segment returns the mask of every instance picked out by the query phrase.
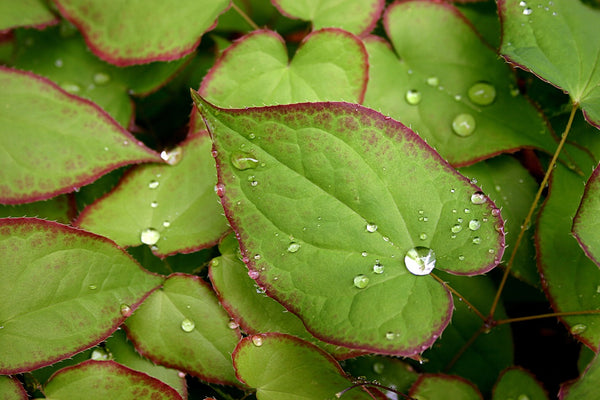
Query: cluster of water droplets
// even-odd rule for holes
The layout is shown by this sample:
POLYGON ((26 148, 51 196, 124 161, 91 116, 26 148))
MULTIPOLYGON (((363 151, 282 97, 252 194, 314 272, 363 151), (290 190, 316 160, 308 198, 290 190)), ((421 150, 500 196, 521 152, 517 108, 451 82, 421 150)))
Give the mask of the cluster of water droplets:
MULTIPOLYGON (((542 2, 538 3, 536 8, 542 10, 546 12, 551 12, 551 16, 557 16, 557 12, 554 9, 554 0, 548 0, 545 6, 542 2)), ((527 3, 528 2, 523 0, 518 3, 522 10, 522 14, 526 16, 531 16, 534 12, 534 8, 527 3)), ((531 19, 528 21, 531 22, 531 19)))
MULTIPOLYGON (((152 246, 153 250, 157 250, 156 244, 161 238, 161 233, 156 228, 152 227, 147 227, 140 232, 140 242, 147 245, 152 246)), ((157 179, 160 178, 160 174, 157 174, 155 179, 150 180, 147 186, 149 191, 153 191, 160 187, 160 183, 157 179)), ((155 209, 159 207, 159 201, 154 200, 149 203, 150 208, 155 209)), ((170 227, 171 223, 169 220, 164 220, 161 227, 166 228, 170 227)))
MULTIPOLYGON (((82 84, 71 81, 65 81, 60 83, 60 87, 64 90, 68 92, 73 94, 77 94, 83 91, 83 87, 87 90, 93 90, 96 86, 100 86, 108 84, 111 80, 111 76, 107 72, 103 71, 98 71, 93 74, 90 78, 89 83, 85 84, 82 84)), ((63 68, 65 64, 63 59, 59 58, 54 60, 54 66, 59 69, 63 68)))

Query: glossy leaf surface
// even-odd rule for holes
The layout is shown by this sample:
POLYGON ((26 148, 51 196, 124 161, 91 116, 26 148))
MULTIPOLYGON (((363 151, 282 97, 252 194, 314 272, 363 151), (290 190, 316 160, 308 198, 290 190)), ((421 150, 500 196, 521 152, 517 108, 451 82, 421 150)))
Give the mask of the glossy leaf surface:
POLYGON ((217 299, 206 283, 196 276, 181 274, 174 274, 167 279, 162 288, 150 295, 137 311, 127 322, 128 334, 139 353, 159 364, 177 369, 199 377, 203 380, 217 383, 239 385, 234 373, 231 358, 231 354, 239 339, 239 330, 228 328, 229 317, 219 304, 217 299))
POLYGON ((448 291, 431 276, 418 276, 410 273, 404 261, 409 249, 433 249, 437 258, 435 267, 458 274, 473 275, 491 270, 502 256, 504 237, 494 226, 503 226, 493 202, 478 193, 479 189, 455 171, 416 135, 406 127, 371 110, 347 103, 311 103, 240 110, 217 109, 196 95, 195 100, 200 108, 215 142, 219 178, 218 191, 230 222, 240 240, 242 252, 251 275, 266 292, 299 316, 312 334, 325 341, 359 349, 402 355, 419 354, 432 343, 449 321, 452 304, 448 291), (460 232, 452 233, 454 225, 460 225, 460 232))
POLYGON ((600 266, 600 171, 600 167, 597 167, 586 184, 586 188, 578 210, 573 223, 573 233, 581 246, 590 259, 600 266))
POLYGON ((35 27, 40 29, 48 25, 54 24, 58 22, 58 18, 51 12, 44 0, 22 0, 17 2, 9 1, 4 1, 0 2, 0 32, 23 26, 30 27, 35 27))
POLYGON ((534 73, 542 79, 566 91, 574 102, 580 105, 589 122, 600 128, 600 36, 597 31, 600 20, 600 10, 585 5, 580 1, 559 1, 549 2, 545 0, 500 0, 498 4, 502 23, 503 35, 500 52, 508 61, 534 73))
POLYGON ((213 158, 211 154, 211 142, 206 131, 189 138, 178 147, 161 154, 173 164, 147 165, 138 167, 126 174, 115 189, 86 208, 74 223, 80 227, 111 238, 122 246, 151 245, 154 253, 162 257, 179 252, 187 253, 214 245, 229 229, 214 189, 216 181, 213 158), (150 230, 154 236, 149 235, 150 230))
POLYGON ((101 58, 115 65, 122 66, 147 63, 153 61, 163 61, 174 60, 192 52, 199 43, 202 35, 213 26, 217 18, 229 5, 229 0, 185 0, 178 2, 177 7, 161 1, 128 2, 124 4, 117 0, 54 0, 63 16, 77 26, 83 34, 90 49, 101 58), (193 23, 181 23, 188 20, 193 15, 193 23), (136 32, 144 34, 131 34, 136 32))
POLYGON ((483 398, 480 392, 473 384, 462 378, 455 376, 436 374, 425 374, 420 376, 416 383, 411 387, 410 395, 415 398, 424 398, 430 400, 443 400, 447 399, 468 400, 482 400, 483 398))
POLYGON ((0 165, 0 203, 12 204, 47 199, 89 183, 106 173, 123 165, 148 161, 160 161, 159 155, 146 148, 97 106, 90 102, 68 94, 49 81, 31 73, 0 67, 0 91, 5 105, 0 110, 0 142, 3 155, 0 165))
POLYGON ((487 45, 458 11, 446 3, 427 1, 406 1, 394 3, 385 11, 384 25, 393 47, 393 51, 382 39, 371 37, 366 40, 370 66, 370 78, 364 104, 396 119, 411 127, 453 165, 467 165, 503 152, 512 152, 523 147, 537 147, 553 153, 555 143, 544 121, 533 106, 516 91, 516 82, 510 69, 497 56, 496 52, 487 45))
POLYGON ((597 354, 577 381, 570 382, 562 386, 558 396, 559 400, 573 400, 593 398, 598 394, 598 386, 600 383, 600 362, 597 354))
POLYGON ((0 284, 0 352, 0 373, 9 374, 32 370, 70 356, 103 340, 111 334, 137 306, 150 291, 161 283, 161 278, 148 273, 112 242, 104 238, 60 224, 31 218, 0 219, 0 253, 2 257, 4 278, 0 284))
POLYGON ((0 376, 0 393, 3 400, 26 400, 29 398, 25 390, 20 382, 15 378, 7 376, 0 376))
MULTIPOLYGON (((355 377, 363 377, 369 381, 376 381, 383 385, 394 389, 403 393, 408 393, 410 388, 418 378, 419 373, 413 369, 411 365, 404 361, 395 357, 373 355, 369 355, 346 360, 344 362, 344 370, 355 377)), ((388 393, 388 397, 394 396, 388 393)))
POLYGON ((548 400, 548 395, 544 389, 531 373, 518 367, 514 367, 506 370, 499 376, 498 381, 494 387, 493 400, 503 400, 511 398, 517 399, 542 400, 548 400))

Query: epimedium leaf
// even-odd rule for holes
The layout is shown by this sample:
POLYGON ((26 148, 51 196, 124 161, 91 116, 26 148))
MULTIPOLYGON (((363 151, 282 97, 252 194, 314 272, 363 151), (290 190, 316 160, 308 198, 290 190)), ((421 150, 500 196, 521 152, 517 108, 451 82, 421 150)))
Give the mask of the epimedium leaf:
POLYGON ((50 25, 56 24, 59 20, 50 10, 46 2, 42 0, 23 0, 18 2, 14 2, 6 1, 0 2, 0 33, 19 27, 27 26, 28 27, 34 27, 38 29, 42 29, 50 25))
POLYGON ((301 318, 309 331, 321 340, 347 347, 395 355, 415 355, 430 346, 448 323, 452 309, 451 295, 446 288, 429 274, 434 267, 461 275, 474 275, 491 270, 503 256, 504 240, 499 210, 477 187, 455 171, 415 134, 403 125, 372 110, 348 103, 312 103, 234 110, 216 108, 193 91, 193 96, 213 137, 219 180, 217 190, 229 221, 236 233, 249 274, 267 293, 301 318))
POLYGON ((507 61, 533 73, 542 79, 562 89, 569 94, 572 100, 581 107, 588 122, 600 129, 600 38, 597 27, 600 22, 600 11, 584 4, 580 1, 557 1, 551 2, 544 0, 500 0, 498 4, 503 34, 500 52, 507 61))
POLYGON ((188 253, 214 245, 229 229, 214 189, 216 181, 213 158, 211 156, 211 142, 206 130, 190 137, 178 147, 161 153, 168 164, 143 165, 132 170, 123 177, 117 187, 85 209, 73 224, 108 237, 116 241, 120 246, 151 245, 154 253, 162 257, 176 253, 188 253))
POLYGON ((465 379, 458 376, 454 376, 442 374, 422 374, 413 385, 409 393, 409 395, 415 398, 424 398, 428 400, 443 400, 447 399, 466 400, 483 400, 483 397, 475 385, 465 379))
POLYGON ((181 400, 182 398, 175 389, 160 381, 144 373, 126 367, 114 361, 101 361, 89 360, 75 366, 65 368, 57 372, 45 386, 44 391, 46 399, 53 400, 63 400, 79 398, 85 398, 90 400, 105 399, 125 400, 129 399, 152 400, 158 399, 165 400, 181 400))
POLYGON ((385 0, 353 0, 342 2, 334 0, 273 0, 273 4, 277 7, 282 14, 292 18, 298 18, 311 21, 315 30, 327 27, 335 27, 340 28, 358 35, 363 35, 372 31, 378 20, 385 5, 385 0))
POLYGON ((598 354, 597 353, 580 378, 562 385, 558 395, 559 400, 565 400, 590 399, 597 396, 600 379, 600 363, 598 354))
POLYGON ((209 382, 233 385, 240 385, 235 376, 230 356, 240 337, 239 330, 229 328, 229 316, 219 304, 217 298, 208 285, 197 276, 177 273, 170 276, 165 282, 162 288, 151 294, 126 324, 128 336, 140 354, 161 365, 178 369, 209 382))
POLYGON ((75 188, 90 183, 105 173, 124 165, 152 161, 161 161, 159 155, 145 147, 95 104, 67 93, 51 82, 34 74, 0 66, 0 90, 5 105, 0 109, 0 139, 3 155, 0 165, 0 203, 13 204, 44 200, 60 194, 70 192, 75 188))
POLYGON ((501 373, 495 386, 492 399, 495 400, 503 400, 511 398, 516 399, 543 400, 548 400, 548 396, 545 390, 531 373, 519 367, 511 367, 501 373))
POLYGON ((353 357, 361 353, 354 350, 329 344, 318 340, 308 332, 299 318, 273 299, 267 296, 248 275, 248 270, 239 257, 239 245, 234 236, 229 234, 220 244, 219 249, 222 255, 211 261, 209 272, 210 279, 222 305, 233 318, 232 324, 240 326, 246 334, 252 334, 271 332, 277 332, 291 334, 316 345, 338 359, 353 357))
POLYGON ((230 0, 186 0, 178 2, 177 7, 160 1, 142 2, 130 2, 123 4, 118 0, 56 0, 55 2, 62 15, 76 26, 83 34, 89 47, 99 58, 118 66, 126 66, 136 64, 142 64, 154 61, 168 61, 178 59, 192 52, 200 42, 201 36, 213 27, 218 16, 229 7, 230 0), (180 21, 193 17, 193 23, 184 24, 180 21))
POLYGON ((51 199, 30 203, 14 205, 0 205, 0 218, 11 217, 20 217, 27 216, 56 221, 65 224, 69 224, 75 213, 73 199, 66 195, 61 195, 51 199))
POLYGON ((448 3, 428 1, 403 1, 392 4, 384 13, 384 25, 394 49, 378 37, 368 37, 365 42, 369 55, 370 77, 364 104, 403 122, 421 136, 454 166, 464 166, 503 152, 512 152, 524 147, 536 147, 552 153, 556 146, 546 123, 531 103, 518 92, 513 74, 509 67, 498 59, 496 52, 484 42, 461 13, 448 3))
POLYGON ((304 38, 293 59, 289 61, 284 40, 275 31, 261 30, 252 32, 236 42, 225 51, 205 77, 199 91, 202 96, 220 106, 227 107, 242 107, 250 105, 270 105, 309 101, 341 100, 360 103, 363 99, 368 77, 368 65, 367 54, 361 41, 353 35, 340 29, 329 28, 313 32, 304 38))
POLYGON ((573 221, 573 233, 582 248, 590 259, 595 262, 597 266, 600 266, 600 236, 598 233, 600 230, 600 165, 594 171, 588 181, 579 207, 573 221))
MULTIPOLYGON (((242 339, 236 348, 232 356, 237 376, 240 380, 256 390, 256 396, 258 400, 278 400, 283 398, 296 400, 333 399, 336 394, 352 386, 352 382, 347 379, 342 369, 332 357, 319 348, 294 336, 280 333, 267 333, 246 337, 242 339)), ((360 389, 356 388, 344 394, 344 399, 374 399, 371 395, 360 389)))
POLYGON ((108 239, 57 223, 31 218, 0 218, 0 252, 2 256, 4 278, 0 284, 0 353, 4 355, 0 361, 0 374, 11 374, 33 370, 70 356, 100 342, 110 335, 151 291, 161 283, 161 278, 142 269, 135 261, 108 239))
POLYGON ((0 391, 3 400, 26 400, 29 398, 25 390, 20 382, 16 378, 7 376, 0 376, 0 391))
MULTIPOLYGON (((411 365, 397 358, 393 357, 374 355, 367 355, 343 361, 343 369, 355 377, 363 377, 368 381, 375 381, 383 385, 406 394, 417 379, 419 375, 412 367, 411 365)), ((389 399, 392 394, 387 394, 389 399)))

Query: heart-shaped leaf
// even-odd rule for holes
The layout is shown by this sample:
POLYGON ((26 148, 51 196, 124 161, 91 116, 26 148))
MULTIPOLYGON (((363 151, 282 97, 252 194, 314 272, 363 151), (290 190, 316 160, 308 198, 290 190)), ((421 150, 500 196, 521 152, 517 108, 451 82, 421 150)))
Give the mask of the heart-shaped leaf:
POLYGON ((0 391, 3 400, 26 400, 29 398, 25 390, 20 382, 16 378, 12 378, 8 376, 0 376, 0 391))
POLYGON ((325 29, 311 33, 305 37, 292 60, 289 61, 284 41, 276 32, 264 30, 255 31, 245 36, 227 49, 206 76, 202 83, 199 93, 216 104, 225 107, 242 107, 250 105, 270 105, 309 101, 341 100, 360 103, 363 98, 368 77, 368 67, 367 54, 361 41, 353 35, 340 29, 325 29))
MULTIPOLYGON (((232 356, 238 378, 249 386, 256 389, 256 396, 258 400, 266 400, 295 399, 299 400, 334 399, 336 394, 352 386, 341 368, 333 358, 317 347, 294 336, 278 333, 258 334, 241 339, 232 356)), ((344 399, 374 399, 366 391, 356 388, 344 394, 344 399)))
POLYGON ((385 0, 347 0, 343 2, 335 0, 272 0, 273 4, 278 8, 281 13, 291 18, 298 18, 311 21, 315 30, 327 27, 337 27, 358 35, 366 34, 372 31, 385 5, 385 0))
POLYGON ((598 387, 600 383, 600 359, 597 353, 596 355, 585 371, 578 380, 567 383, 562 386, 558 396, 559 400, 568 400, 591 399, 597 396, 598 392, 598 387))
POLYGON ((587 183, 579 208, 575 216, 573 224, 573 233, 580 245, 591 260, 593 260, 600 268, 600 235, 597 234, 600 232, 600 165, 594 171, 587 183))
POLYGON ((441 374, 422 374, 410 390, 410 396, 418 399, 437 400, 455 399, 466 400, 483 400, 483 397, 475 385, 461 377, 441 374))
POLYGON ((183 400, 176 390, 164 383, 144 373, 126 367, 113 361, 100 361, 90 360, 75 366, 64 368, 55 374, 44 388, 44 394, 47 399, 60 400, 83 398, 91 400, 109 399, 122 400, 130 399, 149 400, 183 400))
POLYGON ((159 155, 146 148, 95 104, 67 93, 49 81, 31 73, 0 67, 0 91, 4 105, 0 109, 0 141, 4 155, 0 164, 0 203, 13 204, 47 199, 89 183, 105 173, 124 165, 148 161, 161 161, 159 155))
POLYGON ((230 356, 240 337, 238 329, 229 327, 229 317, 207 284, 197 276, 181 274, 174 274, 167 279, 162 288, 152 293, 127 322, 127 328, 129 336, 139 353, 159 364, 185 371, 206 381, 224 384, 239 385, 234 373, 230 356))
POLYGON ((0 252, 3 262, 3 278, 0 284, 0 355, 0 374, 11 374, 33 370, 70 356, 105 339, 124 321, 151 290, 161 283, 162 279, 142 269, 135 261, 108 239, 60 224, 32 218, 0 219, 0 252))
POLYGON ((401 121, 415 131, 453 165, 466 165, 502 152, 511 152, 524 147, 536 147, 552 153, 556 145, 545 122, 531 104, 515 90, 515 80, 510 68, 498 58, 496 52, 486 44, 462 15, 448 3, 428 1, 403 1, 394 3, 385 12, 384 25, 395 50, 391 49, 382 39, 371 37, 366 40, 370 66, 370 77, 364 104, 401 121))
POLYGON ((205 131, 190 137, 177 148, 162 153, 168 164, 140 166, 126 174, 114 190, 85 209, 74 223, 90 231, 109 237, 122 246, 151 245, 154 253, 162 257, 179 252, 186 253, 214 245, 229 229, 214 189, 216 179, 213 159, 210 151, 212 143, 205 131))
POLYGON ((313 335, 325 341, 353 348, 399 355, 415 355, 430 346, 448 323, 452 309, 451 295, 446 288, 429 274, 434 267, 457 274, 472 275, 487 272, 499 262, 504 250, 503 223, 493 202, 483 195, 478 188, 455 171, 415 134, 403 125, 372 110, 348 103, 309 103, 239 110, 217 109, 193 92, 194 98, 213 137, 219 178, 217 189, 231 225, 236 232, 249 273, 266 292, 300 317, 313 335))
POLYGON ((498 4, 502 25, 503 37, 500 51, 505 59, 519 67, 530 71, 542 79, 562 89, 569 94, 572 100, 582 108, 588 121, 600 129, 600 36, 597 31, 600 20, 600 11, 585 5, 580 1, 557 1, 551 2, 544 0, 499 0, 498 4))
POLYGON ((0 33, 18 27, 34 27, 38 29, 42 29, 49 25, 58 23, 58 19, 50 10, 44 0, 22 0, 17 2, 7 1, 0 2, 0 33))
POLYGON ((511 398, 516 399, 543 400, 548 400, 547 393, 541 385, 530 372, 524 370, 518 367, 512 367, 502 372, 494 388, 493 395, 493 400, 503 400, 511 398))
POLYGON ((84 36, 89 47, 97 56, 106 61, 119 66, 147 63, 153 61, 164 61, 175 60, 193 51, 199 43, 202 35, 213 27, 217 18, 230 4, 230 0, 183 0, 178 2, 176 8, 171 4, 156 0, 123 3, 118 0, 54 0, 63 16, 77 26, 84 36), (190 17, 194 22, 189 22, 190 17))

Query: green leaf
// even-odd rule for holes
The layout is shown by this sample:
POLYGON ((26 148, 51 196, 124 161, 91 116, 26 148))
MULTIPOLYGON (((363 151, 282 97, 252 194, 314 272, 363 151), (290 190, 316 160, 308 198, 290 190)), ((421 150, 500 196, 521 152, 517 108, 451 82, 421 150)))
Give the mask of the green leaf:
MULTIPOLYGON (((346 377, 344 372, 334 359, 322 350, 315 346, 296 337, 279 333, 267 333, 247 337, 241 340, 232 355, 237 375, 240 379, 249 386, 256 389, 256 396, 258 400, 279 400, 283 398, 293 400, 335 399, 337 393, 353 385, 346 377)), ((343 399, 373 399, 368 393, 356 388, 344 394, 343 399)))
POLYGON ((160 161, 160 157, 144 146, 93 103, 68 94, 49 81, 31 73, 0 67, 0 93, 3 98, 4 106, 0 108, 0 141, 4 156, 0 164, 0 203, 13 204, 47 199, 89 183, 106 173, 123 165, 148 161, 160 161))
POLYGON ((66 195, 62 195, 49 200, 17 205, 0 205, 0 218, 9 217, 20 217, 27 216, 50 220, 66 224, 70 223, 75 213, 74 206, 71 199, 66 195))
POLYGON ((552 153, 556 145, 545 122, 531 104, 515 90, 515 79, 509 67, 498 59, 496 52, 486 44, 459 12, 449 4, 429 1, 405 1, 395 3, 387 9, 384 18, 386 31, 393 45, 394 51, 382 39, 371 37, 366 40, 370 66, 369 82, 364 104, 396 119, 413 129, 453 165, 462 166, 504 152, 511 152, 524 147, 536 147, 552 153))
POLYGON ((0 2, 0 32, 23 26, 34 27, 38 29, 42 29, 49 25, 58 23, 58 19, 49 9, 47 3, 43 0, 21 0, 16 2, 12 1, 4 1, 0 2))
POLYGON ((397 358, 391 357, 369 355, 350 359, 343 362, 344 369, 354 377, 363 377, 368 381, 376 381, 385 386, 392 388, 402 393, 406 393, 418 378, 419 374, 407 363, 397 358))
POLYGON ((11 374, 33 370, 70 356, 103 340, 115 330, 152 289, 161 283, 161 278, 144 270, 112 242, 107 239, 57 223, 31 218, 0 219, 0 254, 3 260, 3 278, 0 284, 0 354, 4 354, 0 362, 0 374, 11 374))
POLYGON ((459 400, 482 400, 483 398, 480 392, 473 384, 461 377, 439 374, 422 374, 410 390, 410 396, 420 399, 435 400, 444 400, 448 399, 459 400))
POLYGON ((185 0, 177 2, 177 7, 159 0, 123 3, 119 0, 55 0, 62 15, 81 30, 89 47, 97 56, 106 61, 119 66, 147 63, 153 61, 164 61, 175 60, 192 52, 198 45, 202 35, 214 25, 218 16, 229 6, 229 0, 185 0), (186 20, 190 23, 181 23, 186 20))
POLYGON ((228 327, 229 317, 219 304, 217 298, 205 282, 195 275, 174 274, 167 279, 161 289, 153 292, 127 322, 128 334, 139 353, 159 364, 181 370, 209 382, 233 385, 239 385, 234 373, 230 355, 239 340, 239 330, 228 327))
POLYGON ((519 67, 530 71, 542 79, 562 89, 569 94, 573 102, 580 105, 588 121, 600 129, 600 70, 599 66, 600 40, 598 29, 600 22, 600 11, 585 5, 580 1, 556 1, 549 3, 544 0, 499 0, 498 6, 502 23, 503 37, 500 51, 505 59, 519 67))
POLYGON ((368 77, 368 69, 367 54, 361 41, 350 33, 337 29, 324 29, 312 33, 305 37, 292 60, 288 59, 287 51, 283 39, 274 31, 261 30, 252 32, 236 42, 225 51, 206 76, 199 91, 204 97, 218 105, 226 107, 244 107, 250 105, 270 105, 309 101, 340 100, 358 103, 362 102, 368 77))
POLYGON ((309 342, 321 348, 338 359, 356 356, 359 352, 339 346, 335 346, 318 340, 308 332, 299 318, 273 299, 265 295, 264 291, 248 275, 248 270, 239 257, 239 245, 234 236, 229 234, 219 245, 219 249, 222 255, 212 260, 209 272, 210 279, 222 305, 234 319, 234 323, 239 325, 245 333, 250 334, 269 332, 277 332, 291 334, 309 342))
POLYGON ((274 0, 273 3, 279 10, 283 14, 291 18, 298 18, 311 21, 315 30, 328 27, 335 27, 340 28, 358 35, 363 35, 368 33, 373 30, 385 5, 385 0, 349 0, 342 2, 335 0, 274 0))
POLYGON ((193 94, 214 139, 219 175, 217 190, 231 225, 236 232, 249 273, 266 292, 300 317, 309 331, 321 340, 353 348, 397 355, 413 355, 421 352, 433 343, 450 319, 452 306, 450 293, 433 276, 416 276, 405 265, 414 266, 415 250, 422 258, 417 273, 427 274, 434 263, 425 261, 435 253, 437 260, 436 268, 463 275, 483 274, 493 268, 502 256, 504 242, 498 210, 490 200, 478 193, 479 189, 455 171, 416 135, 403 125, 371 110, 348 103, 310 103, 239 110, 218 109, 193 94), (456 224, 462 232, 451 233, 456 224))
POLYGON ((600 235, 598 234, 600 227, 600 165, 594 171, 586 184, 585 191, 578 210, 573 221, 573 233, 582 248, 591 260, 600 266, 600 235))
POLYGON ((3 400, 26 400, 29 398, 25 390, 20 382, 16 378, 12 378, 7 376, 0 376, 0 391, 3 400))
POLYGON ((166 384, 141 372, 126 367, 113 361, 98 361, 90 360, 76 366, 64 368, 52 377, 44 389, 44 393, 47 400, 68 400, 82 398, 93 400, 102 400, 109 399, 120 400, 137 399, 142 400, 146 399, 151 400, 159 399, 164 400, 181 400, 182 398, 177 391, 166 384))
POLYGON ((229 229, 214 189, 216 181, 213 158, 210 150, 212 145, 206 131, 190 137, 177 148, 161 153, 168 164, 140 166, 126 174, 117 187, 108 194, 85 209, 74 224, 96 233, 106 236, 116 241, 120 246, 150 245, 155 254, 162 257, 179 252, 187 253, 214 245, 229 229))
POLYGON ((598 386, 600 382, 600 363, 598 353, 596 355, 585 371, 578 380, 564 384, 559 392, 558 397, 561 400, 591 399, 597 396, 598 390, 598 386))
POLYGON ((512 398, 518 400, 522 399, 537 400, 548 400, 547 393, 541 385, 531 373, 518 367, 512 367, 502 372, 494 388, 493 400, 504 400, 512 398))

